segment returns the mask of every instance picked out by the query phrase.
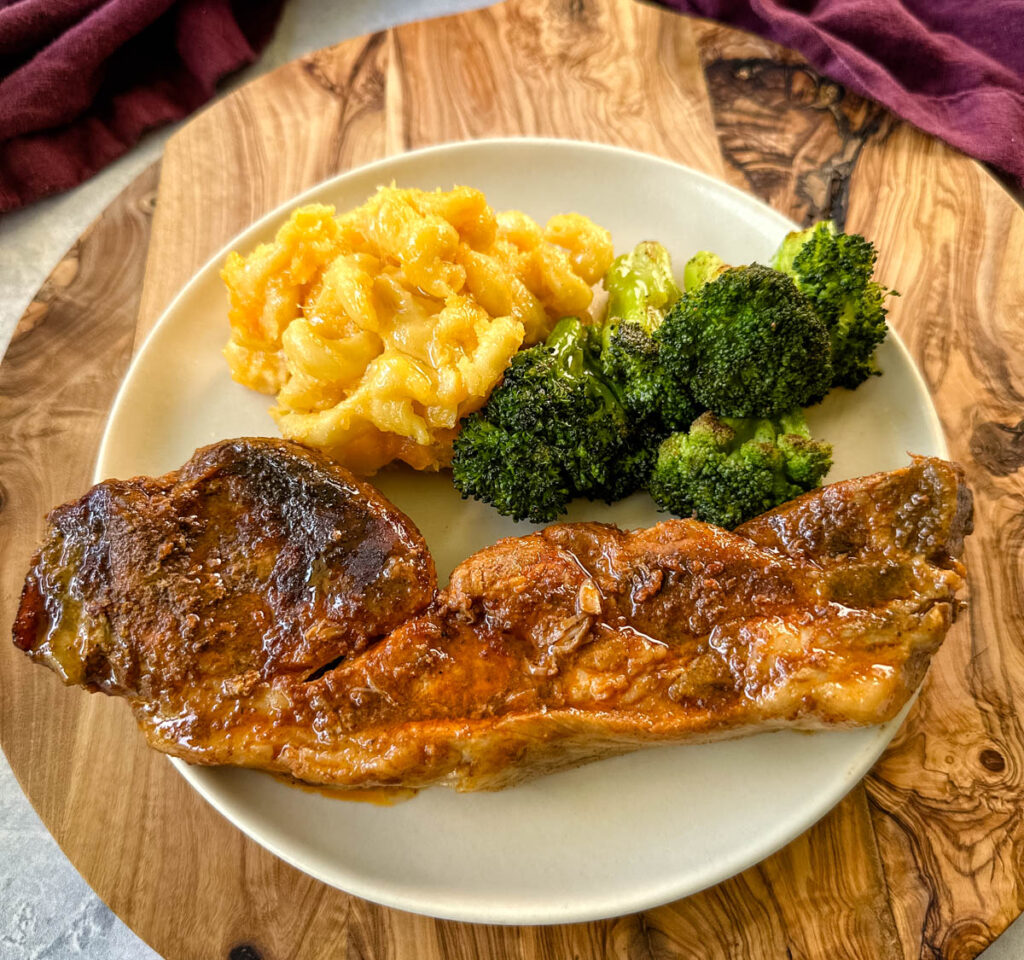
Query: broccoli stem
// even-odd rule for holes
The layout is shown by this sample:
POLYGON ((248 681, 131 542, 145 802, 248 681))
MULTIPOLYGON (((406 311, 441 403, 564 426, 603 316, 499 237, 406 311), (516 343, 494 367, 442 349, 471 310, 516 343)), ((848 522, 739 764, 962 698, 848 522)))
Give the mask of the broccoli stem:
POLYGON ((649 336, 659 326, 669 308, 680 296, 681 292, 673 277, 670 255, 665 247, 657 242, 648 241, 638 244, 630 253, 622 255, 615 260, 604 278, 604 285, 609 295, 605 325, 605 337, 622 321, 636 322, 649 336))
POLYGON ((585 331, 580 321, 574 317, 567 317, 558 321, 544 344, 544 348, 551 353, 560 368, 572 377, 581 377, 584 371, 584 359, 582 344, 585 339, 585 331))
POLYGON ((709 251, 700 251, 687 262, 684 268, 684 289, 688 292, 692 292, 715 278, 729 268, 719 256, 709 251))

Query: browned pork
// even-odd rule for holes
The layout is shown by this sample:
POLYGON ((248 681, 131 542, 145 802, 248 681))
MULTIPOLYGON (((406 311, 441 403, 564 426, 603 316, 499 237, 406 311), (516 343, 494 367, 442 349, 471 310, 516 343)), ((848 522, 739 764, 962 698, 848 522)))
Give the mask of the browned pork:
POLYGON ((656 743, 715 739, 786 726, 810 729, 881 723, 896 715, 917 687, 956 614, 965 571, 960 559, 971 516, 970 495, 956 466, 919 457, 908 468, 830 485, 791 502, 731 532, 691 520, 673 520, 629 533, 604 524, 561 524, 481 550, 455 569, 448 588, 436 596, 432 563, 416 530, 384 497, 323 458, 294 444, 239 439, 201 450, 180 472, 155 480, 109 481, 51 514, 49 533, 29 575, 15 631, 17 645, 71 682, 127 698, 151 746, 191 762, 264 768, 312 783, 346 787, 452 785, 460 789, 493 789, 555 769, 656 743))

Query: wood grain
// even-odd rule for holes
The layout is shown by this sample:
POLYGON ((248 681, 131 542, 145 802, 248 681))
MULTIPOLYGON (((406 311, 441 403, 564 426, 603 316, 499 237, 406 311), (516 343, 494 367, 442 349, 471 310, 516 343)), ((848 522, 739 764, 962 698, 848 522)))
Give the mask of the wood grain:
POLYGON ((731 181, 802 222, 831 215, 879 241, 883 276, 898 278, 903 295, 891 314, 933 391, 954 454, 965 466, 977 498, 978 529, 970 542, 971 606, 944 646, 911 717, 871 775, 824 820, 766 862, 702 894, 631 917, 549 929, 477 927, 402 914, 347 896, 298 873, 243 837, 198 799, 162 758, 147 751, 121 704, 69 690, 0 644, 0 741, 27 794, 76 867, 121 917, 167 958, 545 958, 848 958, 972 958, 1022 910, 1024 734, 1019 721, 1024 693, 1024 356, 1018 346, 1024 325, 1024 214, 982 167, 815 74, 797 56, 753 37, 620 0, 513 0, 501 6, 353 40, 313 55, 250 84, 202 114, 170 140, 163 162, 156 213, 150 218, 157 171, 147 171, 81 239, 29 309, 0 371, 0 619, 8 623, 44 511, 86 487, 106 413, 132 351, 183 283, 232 235, 287 198, 332 174, 389 154, 450 140, 500 135, 547 135, 623 144, 676 160, 731 181))
POLYGON ((886 875, 906 888, 897 917, 903 940, 922 941, 924 956, 972 957, 1016 916, 1024 905, 1020 883, 1022 847, 1021 800, 1024 777, 1020 713, 1024 705, 1024 478, 1016 469, 1012 445, 988 440, 1011 433, 1021 411, 1024 359, 1018 345, 1024 325, 1024 287, 1018 266, 1024 253, 1024 216, 992 178, 977 175, 978 166, 930 141, 925 150, 911 150, 913 130, 900 128, 885 149, 867 146, 860 162, 870 189, 859 190, 854 177, 849 214, 867 233, 898 236, 901 243, 886 245, 882 270, 904 279, 897 323, 932 390, 953 456, 965 465, 976 499, 976 533, 968 542, 970 605, 961 641, 944 647, 933 663, 928 693, 867 781, 876 831, 886 848, 886 875), (941 167, 945 175, 926 191, 908 192, 905 187, 941 167))

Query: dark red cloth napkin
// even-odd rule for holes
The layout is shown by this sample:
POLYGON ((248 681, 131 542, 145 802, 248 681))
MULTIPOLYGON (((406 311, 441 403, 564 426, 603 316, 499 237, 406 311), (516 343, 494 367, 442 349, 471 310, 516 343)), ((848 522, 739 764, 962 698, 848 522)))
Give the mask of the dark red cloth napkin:
POLYGON ((664 6, 733 24, 801 52, 819 72, 859 94, 882 103, 904 119, 977 158, 996 165, 1024 182, 1024 0, 660 0, 664 6))
POLYGON ((0 212, 11 210, 44 196, 76 185, 125 152, 146 130, 182 118, 212 97, 219 79, 253 61, 271 36, 284 0, 0 0, 0 212))

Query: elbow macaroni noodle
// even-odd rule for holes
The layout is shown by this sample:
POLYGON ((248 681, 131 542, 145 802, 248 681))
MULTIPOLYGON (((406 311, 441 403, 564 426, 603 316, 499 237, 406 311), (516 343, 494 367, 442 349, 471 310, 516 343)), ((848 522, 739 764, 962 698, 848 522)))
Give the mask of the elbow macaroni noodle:
POLYGON ((383 187, 361 207, 338 217, 330 206, 312 205, 296 209, 270 244, 261 244, 246 257, 232 251, 221 272, 229 293, 231 337, 224 352, 234 379, 252 389, 277 396, 271 413, 285 436, 324 450, 357 473, 369 474, 397 458, 420 470, 447 467, 460 419, 483 405, 516 351, 544 339, 559 317, 574 315, 588 320, 593 286, 611 265, 613 250, 609 233, 578 213, 553 216, 544 228, 520 211, 493 213, 481 192, 467 187, 431 192, 383 187))

